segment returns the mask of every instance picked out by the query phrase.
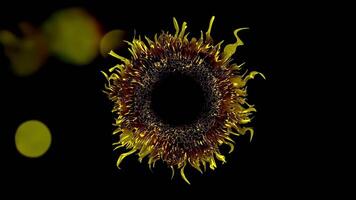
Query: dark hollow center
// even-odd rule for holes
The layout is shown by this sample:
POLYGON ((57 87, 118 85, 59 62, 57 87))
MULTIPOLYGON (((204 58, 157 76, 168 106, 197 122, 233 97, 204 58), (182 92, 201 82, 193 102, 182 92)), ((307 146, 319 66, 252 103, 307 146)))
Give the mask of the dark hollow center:
POLYGON ((204 106, 207 102, 204 96, 204 92, 202 88, 199 83, 195 81, 192 77, 177 72, 173 72, 163 76, 154 86, 152 92, 152 108, 155 114, 164 122, 172 126, 188 125, 192 123, 200 117, 203 111, 204 106))

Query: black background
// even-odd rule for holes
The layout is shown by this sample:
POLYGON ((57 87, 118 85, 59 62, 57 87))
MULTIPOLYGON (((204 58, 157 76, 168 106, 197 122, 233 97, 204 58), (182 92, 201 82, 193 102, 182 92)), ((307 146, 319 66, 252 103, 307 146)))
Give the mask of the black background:
MULTIPOLYGON (((128 40, 133 36, 134 29, 138 34, 152 36, 163 29, 173 31, 172 16, 188 22, 188 32, 197 37, 201 29, 205 31, 211 16, 216 16, 212 34, 216 41, 224 40, 228 43, 234 41, 233 30, 240 27, 251 27, 240 35, 246 46, 239 47, 236 59, 246 61, 248 70, 258 70, 266 76, 266 82, 259 77, 249 83, 249 100, 258 110, 252 124, 255 128, 255 136, 251 144, 248 137, 239 137, 236 150, 227 157, 227 164, 218 166, 215 171, 208 170, 203 176, 195 170, 187 169, 186 174, 193 185, 189 186, 177 175, 172 182, 170 178, 170 170, 160 163, 151 173, 144 161, 141 165, 135 156, 127 157, 122 164, 122 169, 118 170, 115 164, 119 152, 112 152, 112 121, 111 104, 102 92, 105 81, 99 70, 107 69, 116 61, 111 58, 98 58, 88 66, 78 67, 69 65, 52 58, 47 61, 46 66, 34 75, 26 78, 16 78, 7 66, 8 62, 1 51, 0 68, 1 109, 0 136, 0 177, 1 189, 13 188, 28 189, 40 188, 57 193, 75 193, 86 196, 95 193, 120 197, 120 195, 170 198, 179 194, 190 194, 206 196, 214 195, 231 195, 237 198, 244 196, 286 197, 299 195, 303 196, 310 192, 315 192, 315 188, 321 177, 317 168, 312 165, 320 157, 314 157, 314 153, 306 151, 310 145, 308 137, 310 122, 304 116, 306 100, 303 96, 307 95, 305 88, 316 87, 307 83, 312 80, 311 74, 319 69, 313 62, 311 52, 315 45, 307 42, 318 35, 313 31, 324 23, 323 18, 314 14, 314 7, 294 4, 276 4, 214 2, 210 3, 166 2, 127 3, 96 1, 62 2, 36 2, 14 5, 8 3, 1 7, 0 20, 0 29, 15 29, 18 22, 25 20, 39 26, 53 11, 63 8, 75 6, 83 7, 98 19, 104 31, 119 28, 129 31, 128 40), (37 119, 46 123, 52 132, 53 142, 51 148, 44 156, 38 159, 29 159, 18 154, 14 144, 14 133, 19 123, 29 119, 37 119)), ((123 48, 123 55, 128 54, 123 48)))

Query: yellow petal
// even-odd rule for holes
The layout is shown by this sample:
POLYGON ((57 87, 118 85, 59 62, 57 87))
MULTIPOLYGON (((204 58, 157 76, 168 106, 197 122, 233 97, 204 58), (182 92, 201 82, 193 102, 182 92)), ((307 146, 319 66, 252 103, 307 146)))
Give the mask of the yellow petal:
POLYGON ((233 152, 234 148, 234 144, 230 142, 225 142, 225 144, 229 145, 230 149, 228 153, 229 153, 229 154, 233 152))
POLYGON ((242 45, 244 44, 240 38, 239 38, 237 34, 239 31, 248 29, 250 28, 239 28, 234 31, 234 34, 236 38, 236 42, 235 43, 226 45, 222 54, 222 59, 225 61, 229 59, 236 51, 236 49, 237 47, 242 45))
POLYGON ((119 164, 120 166, 120 164, 123 160, 124 158, 136 152, 136 149, 132 149, 128 152, 124 153, 120 155, 117 161, 117 166, 120 170, 119 164))
POLYGON ((186 161, 183 166, 180 170, 181 177, 182 177, 185 182, 187 182, 190 186, 190 183, 186 176, 185 177, 184 169, 186 165, 186 161))
POLYGON ((208 29, 206 33, 206 38, 207 40, 211 40, 212 38, 211 37, 211 33, 212 27, 215 17, 216 16, 212 16, 210 20, 208 29))
POLYGON ((244 79, 245 83, 246 82, 251 79, 255 79, 253 78, 257 75, 259 75, 263 78, 266 79, 264 75, 262 73, 255 71, 253 71, 248 74, 250 75, 247 75, 244 79))
POLYGON ((215 152, 215 155, 218 160, 224 163, 226 163, 225 156, 217 152, 215 152))
POLYGON ((246 82, 243 80, 242 79, 240 76, 236 76, 238 77, 234 77, 229 80, 232 82, 233 86, 237 88, 241 88, 245 86, 246 82))
POLYGON ((213 156, 212 156, 209 161, 210 166, 209 164, 210 169, 214 170, 217 166, 215 160, 213 156))
POLYGON ((240 70, 243 65, 245 65, 245 62, 243 62, 243 63, 239 65, 235 64, 232 64, 231 67, 232 70, 240 70))
POLYGON ((183 39, 185 31, 187 27, 187 23, 185 22, 183 22, 181 30, 178 37, 182 39, 183 39))
POLYGON ((173 179, 175 172, 174 168, 175 167, 171 166, 170 167, 172 171, 171 180, 173 179))
POLYGON ((177 38, 179 33, 179 29, 180 31, 178 23, 175 17, 173 17, 173 21, 174 27, 176 31, 174 37, 177 38))
POLYGON ((109 52, 109 56, 110 55, 120 60, 126 64, 127 65, 131 64, 130 63, 130 59, 129 61, 128 59, 121 56, 120 56, 113 51, 112 50, 109 52))

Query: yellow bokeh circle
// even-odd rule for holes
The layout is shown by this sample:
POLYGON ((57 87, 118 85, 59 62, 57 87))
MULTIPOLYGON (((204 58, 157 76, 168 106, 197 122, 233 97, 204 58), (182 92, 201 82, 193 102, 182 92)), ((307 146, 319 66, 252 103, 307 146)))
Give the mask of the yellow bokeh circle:
POLYGON ((32 158, 36 158, 41 156, 47 152, 51 144, 52 137, 50 131, 47 126, 43 123, 37 120, 28 120, 30 121, 23 122, 18 128, 15 134, 15 144, 18 151, 18 152, 24 156, 32 158))

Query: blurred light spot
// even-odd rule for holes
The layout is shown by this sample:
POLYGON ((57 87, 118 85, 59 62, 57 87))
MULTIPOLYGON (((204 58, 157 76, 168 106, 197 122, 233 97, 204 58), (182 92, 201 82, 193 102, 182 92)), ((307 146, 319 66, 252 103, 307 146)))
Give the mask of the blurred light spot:
POLYGON ((106 57, 111 50, 116 50, 121 47, 122 47, 124 43, 125 31, 117 29, 118 30, 113 30, 109 32, 104 35, 100 42, 100 52, 102 56, 106 57))
POLYGON ((64 62, 77 65, 85 65, 90 63, 97 56, 99 44, 101 36, 101 32, 99 28, 99 25, 94 17, 81 8, 68 8, 70 9, 61 10, 56 12, 44 23, 43 28, 51 52, 64 62))
POLYGON ((48 55, 47 47, 43 36, 41 32, 28 23, 24 22, 19 24, 19 27, 23 34, 23 37, 18 37, 12 33, 6 30, 0 31, 0 42, 4 47, 5 55, 9 58, 11 68, 14 74, 21 77, 31 75, 38 71, 47 59, 48 55))
POLYGON ((21 124, 18 128, 15 135, 15 144, 18 151, 23 155, 27 157, 34 158, 42 156, 49 148, 51 143, 51 135, 50 131, 46 125, 39 121, 35 120, 30 120, 21 124))

